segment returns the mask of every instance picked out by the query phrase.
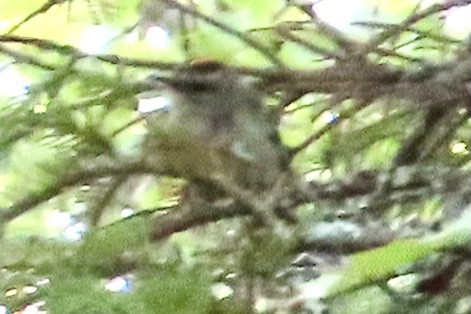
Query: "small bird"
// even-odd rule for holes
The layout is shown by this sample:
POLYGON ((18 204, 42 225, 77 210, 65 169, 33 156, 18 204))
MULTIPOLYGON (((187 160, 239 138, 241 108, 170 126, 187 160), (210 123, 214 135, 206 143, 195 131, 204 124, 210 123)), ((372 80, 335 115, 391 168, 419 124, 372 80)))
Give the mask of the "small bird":
POLYGON ((200 62, 188 68, 177 71, 173 76, 156 78, 167 87, 171 104, 165 113, 151 117, 148 121, 148 135, 145 145, 146 157, 147 161, 164 169, 167 174, 185 178, 190 181, 210 183, 211 186, 223 186, 255 192, 269 189, 276 181, 278 177, 287 167, 287 150, 279 139, 276 117, 263 105, 263 95, 248 79, 216 62, 200 62))

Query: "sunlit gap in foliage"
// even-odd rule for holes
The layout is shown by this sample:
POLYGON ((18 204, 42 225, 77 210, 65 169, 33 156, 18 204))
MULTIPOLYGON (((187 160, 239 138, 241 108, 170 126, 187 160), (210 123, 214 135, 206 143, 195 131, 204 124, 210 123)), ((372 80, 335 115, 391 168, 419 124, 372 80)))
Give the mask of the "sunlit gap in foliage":
POLYGON ((169 44, 171 39, 170 36, 169 32, 162 28, 158 26, 151 26, 146 30, 145 34, 145 38, 146 42, 154 48, 157 49, 162 49, 168 47, 169 44))
POLYGON ((117 276, 112 278, 105 284, 105 290, 107 290, 111 292, 115 292, 126 293, 132 291, 131 278, 130 276, 117 276))
MULTIPOLYGON (((359 31, 363 33, 366 29, 365 28, 357 29, 352 26, 353 23, 363 21, 387 21, 393 23, 398 22, 391 19, 391 12, 398 11, 410 5, 409 1, 390 1, 389 4, 376 1, 380 5, 376 6, 370 4, 375 1, 363 0, 355 1, 331 0, 298 0, 293 2, 305 5, 309 5, 315 14, 323 21, 343 32, 359 31)), ((445 30, 448 35, 457 38, 465 38, 471 30, 471 5, 457 7, 445 12, 445 30)), ((422 1, 420 4, 422 9, 430 6, 434 4, 439 4, 445 2, 438 0, 432 0, 430 1, 422 1)))
MULTIPOLYGON (((117 31, 108 26, 100 25, 95 25, 87 28, 87 29, 83 34, 79 44, 79 49, 86 53, 93 54, 106 53, 107 51, 108 45, 113 39, 119 35, 117 31)), ((150 46, 157 50, 167 48, 170 43, 170 36, 169 32, 158 26, 154 25, 147 28, 145 32, 144 39, 150 46)), ((125 37, 131 41, 135 41, 139 40, 137 32, 125 37)))
POLYGON ((113 37, 117 35, 117 32, 111 28, 107 26, 101 25, 95 25, 87 28, 82 37, 79 44, 79 48, 84 52, 91 54, 102 53, 106 52, 108 43, 113 37))
POLYGON ((87 225, 74 216, 69 213, 60 211, 55 209, 50 215, 47 223, 50 228, 52 228, 61 230, 61 236, 65 239, 69 241, 77 241, 82 239, 84 235, 87 230, 87 225))
POLYGON ((449 35, 458 38, 464 38, 468 35, 471 30, 471 18, 470 20, 471 12, 471 5, 457 8, 450 9, 452 10, 446 12, 445 23, 445 29, 449 35))
POLYGON ((345 31, 351 28, 351 23, 362 16, 364 16, 364 12, 369 8, 370 8, 365 1, 352 1, 332 0, 327 1, 309 1, 312 5, 312 9, 320 19, 341 30, 345 31))
POLYGON ((0 85, 0 96, 15 97, 27 94, 30 83, 8 64, 2 65, 0 63, 0 82, 2 82, 0 85))
POLYGON ((8 308, 4 305, 0 305, 0 314, 9 314, 11 313, 8 308))
POLYGON ((130 217, 134 214, 134 210, 131 208, 127 207, 127 208, 122 209, 120 213, 120 214, 122 218, 126 218, 130 217))
POLYGON ((339 114, 331 111, 327 111, 323 113, 321 119, 322 117, 323 122, 327 123, 328 124, 332 124, 337 122, 339 118, 339 114))

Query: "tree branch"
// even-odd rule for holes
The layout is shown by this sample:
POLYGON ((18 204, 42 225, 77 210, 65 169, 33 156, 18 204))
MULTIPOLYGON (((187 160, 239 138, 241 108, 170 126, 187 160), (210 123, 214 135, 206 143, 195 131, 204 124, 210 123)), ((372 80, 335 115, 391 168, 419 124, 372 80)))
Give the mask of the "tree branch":
POLYGON ((250 215, 254 212, 249 208, 237 202, 233 202, 230 204, 221 206, 208 204, 205 208, 194 208, 184 209, 180 207, 174 209, 166 215, 155 218, 153 225, 153 230, 151 234, 151 240, 155 241, 163 239, 177 232, 179 232, 198 226, 223 219, 233 218, 233 217, 250 215))
POLYGON ((0 215, 0 221, 7 222, 25 213, 32 208, 64 192, 65 189, 85 183, 89 182, 92 180, 104 177, 136 174, 157 173, 162 170, 148 165, 140 161, 133 162, 114 162, 95 163, 91 166, 65 173, 58 178, 53 184, 37 192, 32 193, 19 201, 9 208, 1 210, 0 215))

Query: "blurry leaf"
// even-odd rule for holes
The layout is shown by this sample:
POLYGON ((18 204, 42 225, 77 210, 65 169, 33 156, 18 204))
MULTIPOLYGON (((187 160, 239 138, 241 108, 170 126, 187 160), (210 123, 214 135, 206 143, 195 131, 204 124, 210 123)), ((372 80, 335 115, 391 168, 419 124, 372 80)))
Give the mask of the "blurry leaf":
POLYGON ((233 36, 220 31, 219 29, 212 27, 204 27, 192 32, 190 40, 191 44, 191 54, 193 58, 213 59, 225 63, 229 63, 234 57, 234 52, 238 52, 247 49, 241 41, 233 36), (224 41, 224 45, 220 44, 224 41))
POLYGON ((316 57, 312 53, 305 48, 301 47, 297 44, 289 42, 284 42, 282 48, 279 55, 282 61, 287 65, 295 69, 300 69, 315 68, 317 67, 314 61, 312 60, 316 57))
POLYGON ((389 138, 384 140, 376 142, 370 146, 366 152, 365 157, 365 165, 372 168, 385 168, 395 156, 398 151, 399 151, 400 147, 400 142, 392 138, 389 138))
POLYGON ((83 274, 68 273, 63 271, 51 277, 51 282, 46 299, 48 311, 52 313, 73 314, 79 313, 102 314, 133 314, 142 309, 142 305, 129 296, 105 291, 103 281, 98 278, 94 278, 83 274))
POLYGON ((0 243, 2 249, 0 253, 0 266, 12 269, 26 270, 32 268, 34 268, 39 271, 50 271, 56 268, 58 264, 62 263, 62 258, 68 254, 74 252, 76 248, 76 243, 64 243, 41 238, 37 238, 33 237, 21 239, 17 237, 2 240, 0 243), (46 251, 50 254, 45 254, 46 251))
POLYGON ((0 260, 0 264, 2 267, 6 267, 17 264, 23 261, 27 254, 27 250, 28 248, 26 240, 19 240, 13 241, 1 240, 0 260))
POLYGON ((407 239, 403 240, 397 240, 386 246, 368 251, 359 253, 353 255, 349 266, 343 272, 343 277, 338 284, 334 286, 330 292, 333 295, 370 283, 374 283, 378 280, 383 280, 393 275, 396 271, 421 259, 424 258, 434 252, 433 245, 414 239, 407 239))
POLYGON ((258 276, 269 277, 286 264, 291 256, 291 251, 293 243, 288 239, 275 232, 269 231, 259 231, 259 233, 254 235, 254 239, 243 249, 241 259, 242 266, 242 271, 252 276, 258 276))
POLYGON ((33 0, 23 1, 19 3, 13 0, 2 0, 2 9, 0 12, 0 19, 13 18, 19 19, 16 22, 23 19, 27 16, 33 11, 37 10, 43 6, 49 0, 33 0))
POLYGON ((64 169, 62 167, 67 165, 70 155, 51 147, 47 147, 36 142, 23 140, 16 143, 11 152, 9 161, 10 169, 10 178, 8 186, 8 196, 12 199, 18 198, 20 195, 24 195, 28 192, 33 192, 41 190, 46 186, 53 184, 58 173, 54 173, 51 169, 64 169))
POLYGON ((175 196, 173 196, 173 201, 170 197, 165 198, 163 194, 162 187, 159 185, 152 185, 147 188, 139 199, 139 204, 141 208, 147 209, 151 209, 160 207, 164 207, 170 205, 175 205, 175 196))
MULTIPOLYGON (((47 39, 52 39, 64 43, 76 44, 84 28, 91 20, 88 14, 86 2, 80 1, 66 1, 53 6, 48 11, 38 15, 21 26, 15 33, 19 35, 47 39), (69 7, 69 3, 73 8, 73 15, 78 18, 72 19, 63 18, 68 15, 69 7)), ((44 5, 50 0, 37 1, 37 0, 25 1, 28 5, 27 11, 23 14, 13 11, 16 13, 13 17, 13 24, 19 23, 31 13, 44 5)), ((13 5, 16 10, 17 2, 9 0, 4 1, 15 3, 13 5)))
POLYGON ((112 267, 131 267, 134 265, 121 265, 121 262, 128 263, 133 263, 141 259, 140 253, 142 253, 142 249, 148 241, 148 237, 150 225, 150 219, 142 216, 132 217, 91 232, 87 234, 82 245, 78 251, 78 255, 85 265, 97 266, 101 269, 108 269, 112 274, 115 270, 112 267), (122 260, 122 258, 130 258, 131 260, 122 260))
POLYGON ((397 240, 383 247, 359 253, 353 255, 349 265, 342 271, 343 277, 329 292, 330 295, 336 295, 368 284, 387 279, 401 269, 418 261, 434 253, 461 247, 468 247, 471 242, 471 230, 469 227, 469 221, 471 221, 471 210, 467 210, 461 218, 448 226, 441 233, 422 239, 405 239, 397 240))
POLYGON ((388 116, 373 123, 368 124, 368 121, 361 121, 357 122, 352 120, 349 127, 336 134, 335 140, 336 144, 333 148, 336 155, 345 156, 352 152, 359 152, 364 149, 379 141, 389 137, 396 137, 404 134, 404 128, 411 124, 410 116, 407 112, 388 116), (362 126, 363 122, 368 125, 362 126))
POLYGON ((144 273, 141 276, 140 286, 136 292, 137 296, 145 306, 143 313, 172 313, 177 314, 208 313, 212 300, 210 293, 210 282, 206 274, 202 271, 197 269, 188 269, 169 268, 158 271, 154 271, 148 274, 144 273))
POLYGON ((5 237, 8 238, 23 237, 36 236, 39 234, 46 237, 53 236, 57 236, 58 234, 57 230, 53 231, 53 230, 47 227, 43 227, 47 222, 49 217, 48 212, 42 205, 40 207, 21 216, 9 223, 7 225, 5 229, 5 237), (38 226, 41 226, 40 230, 38 230, 38 226))
POLYGON ((283 1, 277 0, 262 0, 258 1, 246 0, 223 0, 223 2, 235 10, 239 10, 244 9, 250 12, 258 19, 267 20, 272 17, 281 9, 283 5, 283 1))

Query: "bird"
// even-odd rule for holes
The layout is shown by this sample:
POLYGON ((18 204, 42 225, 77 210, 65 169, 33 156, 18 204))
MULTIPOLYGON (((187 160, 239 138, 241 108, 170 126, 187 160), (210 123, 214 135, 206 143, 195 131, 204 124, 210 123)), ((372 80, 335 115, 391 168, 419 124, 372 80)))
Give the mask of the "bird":
POLYGON ((264 94, 256 88, 253 80, 220 63, 212 61, 196 62, 177 71, 173 75, 163 76, 154 76, 150 78, 159 85, 170 100, 170 104, 166 110, 147 120, 148 133, 144 143, 145 149, 146 161, 159 167, 163 172, 172 176, 181 177, 213 191, 209 195, 215 196, 233 191, 249 191, 256 193, 269 190, 287 167, 288 151, 281 141, 278 134, 278 118, 264 104, 264 94))

